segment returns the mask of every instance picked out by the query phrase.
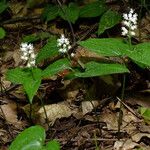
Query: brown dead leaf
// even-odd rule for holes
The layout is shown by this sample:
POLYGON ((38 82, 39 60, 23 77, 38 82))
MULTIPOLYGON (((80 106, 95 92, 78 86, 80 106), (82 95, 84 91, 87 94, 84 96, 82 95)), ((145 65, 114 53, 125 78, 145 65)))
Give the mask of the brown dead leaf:
POLYGON ((15 67, 18 66, 19 66, 19 65, 22 61, 20 58, 21 54, 19 50, 20 49, 16 49, 15 51, 14 49, 13 57, 15 64, 14 63, 15 67))
POLYGON ((91 101, 82 101, 81 105, 82 109, 82 114, 84 115, 90 112, 99 105, 99 101, 95 101, 97 100, 93 101, 95 100, 91 101))
POLYGON ((146 133, 136 133, 138 134, 134 134, 132 137, 132 140, 136 142, 139 142, 140 141, 142 137, 148 137, 150 140, 150 134, 146 133))
POLYGON ((107 126, 108 130, 117 130, 118 128, 118 117, 116 113, 114 113, 108 109, 107 109, 101 113, 99 119, 99 121, 104 122, 108 125, 107 126))
POLYGON ((125 141, 116 141, 114 145, 114 150, 131 150, 138 146, 139 146, 139 144, 134 142, 130 139, 129 139, 125 141))
POLYGON ((11 123, 14 124, 18 122, 17 115, 16 107, 17 109, 17 107, 15 103, 10 103, 2 105, 1 106, 2 111, 0 111, 0 115, 4 118, 2 119, 7 119, 5 120, 9 122, 7 123, 11 123), (4 115, 2 114, 4 113, 4 115), (3 113, 2 112, 3 110, 3 113))
MULTIPOLYGON (((66 117, 66 118, 72 115, 75 111, 76 110, 71 110, 71 108, 66 104, 68 103, 63 102, 56 104, 52 104, 44 106, 47 114, 48 120, 52 126, 57 118, 58 119, 66 117)), ((45 126, 46 120, 46 119, 43 107, 41 107, 38 112, 37 114, 38 116, 38 120, 37 120, 40 124, 45 126)))

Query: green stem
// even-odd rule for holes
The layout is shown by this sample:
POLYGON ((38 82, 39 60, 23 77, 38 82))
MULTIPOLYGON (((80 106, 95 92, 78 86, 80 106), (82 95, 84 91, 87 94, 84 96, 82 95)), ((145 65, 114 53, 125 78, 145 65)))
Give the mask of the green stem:
POLYGON ((100 150, 98 146, 97 139, 96 132, 95 130, 94 135, 95 147, 96 147, 95 150, 100 150))
POLYGON ((30 102, 30 104, 29 117, 30 122, 31 126, 33 124, 32 119, 32 104, 30 102))
POLYGON ((129 49, 132 50, 132 45, 131 36, 129 34, 128 38, 129 44, 129 49))
POLYGON ((43 102, 42 98, 40 98, 41 104, 43 108, 46 120, 46 125, 47 123, 49 130, 50 128, 50 126, 48 122, 48 118, 46 110, 43 102))

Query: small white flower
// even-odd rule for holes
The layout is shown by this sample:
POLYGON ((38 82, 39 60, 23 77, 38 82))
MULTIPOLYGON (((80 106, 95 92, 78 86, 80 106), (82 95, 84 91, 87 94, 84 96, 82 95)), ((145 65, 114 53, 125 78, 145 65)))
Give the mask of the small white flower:
POLYGON ((71 49, 71 45, 70 46, 69 44, 68 49, 71 49))
POLYGON ((35 54, 33 53, 31 53, 31 58, 35 59, 35 54))
POLYGON ((34 49, 33 44, 23 43, 21 43, 20 48, 21 54, 22 52, 21 59, 27 63, 27 67, 34 67, 35 66, 35 62, 36 56, 34 52, 34 49))
POLYGON ((126 26, 121 28, 122 30, 122 34, 123 36, 127 36, 132 37, 130 36, 135 36, 135 29, 137 29, 137 21, 138 17, 137 19, 138 16, 135 12, 134 14, 134 10, 131 8, 128 14, 124 13, 123 15, 123 19, 124 19, 122 23, 124 23, 122 24, 126 26))
POLYGON ((31 66, 30 62, 29 64, 28 62, 27 67, 30 68, 31 66))
POLYGON ((135 36, 135 32, 132 31, 130 32, 131 36, 135 36))
POLYGON ((72 52, 70 56, 73 57, 76 55, 73 53, 72 52))
POLYGON ((128 15, 127 14, 123 14, 123 18, 126 20, 128 20, 128 15))
POLYGON ((28 44, 26 43, 21 43, 21 47, 27 48, 28 44))
POLYGON ((58 51, 63 54, 67 53, 67 51, 71 48, 70 43, 68 38, 65 38, 64 34, 63 33, 59 39, 57 39, 57 47, 60 49, 58 51))
POLYGON ((124 36, 128 34, 128 30, 124 27, 122 27, 122 35, 124 36))

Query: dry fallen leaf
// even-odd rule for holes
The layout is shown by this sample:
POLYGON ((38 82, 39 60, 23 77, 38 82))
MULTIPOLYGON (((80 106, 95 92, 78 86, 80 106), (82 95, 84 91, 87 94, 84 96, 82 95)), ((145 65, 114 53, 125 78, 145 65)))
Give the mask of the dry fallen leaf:
POLYGON ((116 141, 114 144, 114 150, 131 150, 138 146, 139 146, 139 144, 134 142, 130 139, 129 140, 123 141, 116 141))
POLYGON ((150 138, 150 134, 146 133, 136 133, 138 134, 134 134, 132 137, 132 140, 136 142, 139 142, 140 141, 142 137, 146 137, 150 138))
MULTIPOLYGON (((58 119, 66 117, 66 118, 72 115, 75 111, 76 110, 71 110, 71 108, 66 104, 68 103, 63 102, 56 104, 52 104, 44 106, 45 108, 48 119, 48 123, 49 121, 52 126, 57 118, 58 119)), ((40 124, 45 126, 46 124, 46 119, 43 107, 41 107, 38 112, 37 115, 38 115, 38 119, 37 122, 40 123, 40 124)))
POLYGON ((99 101, 95 101, 97 100, 93 101, 82 101, 81 105, 82 107, 82 114, 84 115, 90 112, 99 105, 99 101))
POLYGON ((9 103, 7 104, 1 105, 1 107, 2 111, 0 111, 0 115, 5 119, 7 119, 5 120, 9 122, 7 123, 11 123, 14 124, 18 122, 16 109, 17 107, 15 103, 9 103), (3 110, 3 114, 2 112, 3 110))

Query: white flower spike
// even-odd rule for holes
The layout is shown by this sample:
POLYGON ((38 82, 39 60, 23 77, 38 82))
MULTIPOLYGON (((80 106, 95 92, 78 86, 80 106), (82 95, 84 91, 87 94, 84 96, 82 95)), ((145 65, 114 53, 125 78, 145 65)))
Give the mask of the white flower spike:
POLYGON ((35 67, 36 65, 35 64, 35 60, 36 56, 34 52, 34 49, 33 44, 23 43, 21 43, 20 50, 22 54, 21 57, 21 59, 27 63, 27 65, 25 66, 30 67, 35 67))
POLYGON ((121 28, 122 30, 122 34, 123 36, 127 36, 130 37, 135 36, 135 29, 137 29, 137 23, 138 17, 137 19, 138 16, 135 12, 134 14, 134 10, 131 8, 128 14, 124 13, 123 16, 124 21, 123 19, 123 25, 125 25, 121 28))
POLYGON ((58 51, 63 54, 67 53, 68 50, 71 49, 71 46, 68 38, 65 38, 64 34, 60 35, 62 36, 57 40, 57 47, 60 49, 58 51))

